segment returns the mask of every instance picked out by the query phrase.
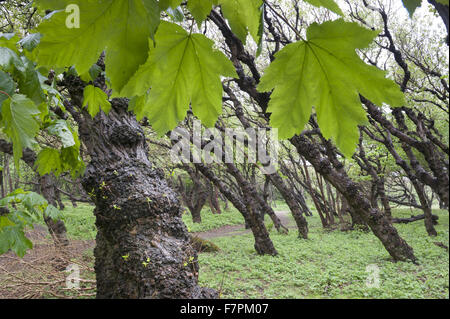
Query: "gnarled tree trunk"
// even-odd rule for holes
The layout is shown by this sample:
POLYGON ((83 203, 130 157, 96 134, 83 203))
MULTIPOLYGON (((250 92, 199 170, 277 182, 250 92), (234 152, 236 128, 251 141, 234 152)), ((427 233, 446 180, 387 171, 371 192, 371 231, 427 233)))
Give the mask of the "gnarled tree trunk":
MULTIPOLYGON (((96 207, 94 211, 97 229, 96 247, 94 251, 98 298, 213 298, 218 296, 214 290, 198 287, 198 273, 197 254, 191 243, 186 227, 182 221, 180 204, 175 193, 167 184, 161 172, 153 167, 147 156, 148 150, 143 131, 132 114, 127 111, 128 103, 127 99, 113 99, 110 114, 99 113, 93 120, 87 112, 78 113, 72 109, 72 113, 79 124, 80 136, 91 158, 82 181, 83 188, 91 195, 96 207)), ((80 107, 83 84, 76 80, 69 84, 72 102, 80 107)))

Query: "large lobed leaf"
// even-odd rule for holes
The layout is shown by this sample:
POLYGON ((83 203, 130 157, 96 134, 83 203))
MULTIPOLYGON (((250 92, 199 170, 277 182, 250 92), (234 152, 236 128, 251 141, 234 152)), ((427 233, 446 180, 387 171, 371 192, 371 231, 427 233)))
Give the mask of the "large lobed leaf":
POLYGON ((263 0, 219 0, 218 2, 221 6, 224 17, 227 19, 234 34, 245 44, 248 33, 252 36, 256 43, 259 43, 260 34, 259 34, 261 19, 261 8, 263 4, 263 0))
POLYGON ((99 88, 92 85, 87 85, 84 90, 84 94, 83 105, 86 106, 89 113, 94 118, 100 111, 100 109, 107 114, 108 114, 111 108, 111 104, 108 100, 107 94, 99 88))
POLYGON ((30 147, 34 141, 34 138, 39 130, 39 125, 35 118, 40 112, 34 102, 25 96, 20 94, 15 94, 3 102, 1 106, 1 119, 3 130, 13 142, 13 149, 14 159, 17 166, 20 158, 22 157, 22 149, 26 147, 30 147))
POLYGON ((366 123, 366 116, 359 99, 360 93, 377 104, 387 103, 394 106, 404 104, 404 98, 399 88, 393 81, 386 79, 384 72, 363 62, 354 51, 358 48, 363 48, 369 45, 377 33, 361 27, 355 23, 349 23, 339 20, 326 22, 320 25, 314 23, 307 29, 307 41, 300 41, 288 45, 276 54, 276 59, 267 69, 258 87, 259 91, 269 91, 274 89, 267 111, 272 113, 271 118, 272 126, 278 128, 280 138, 289 138, 302 131, 309 119, 313 107, 315 108, 320 128, 325 138, 332 138, 346 156, 351 156, 357 143, 359 135, 357 125, 366 123))
POLYGON ((113 90, 119 91, 127 82, 141 64, 145 62, 148 55, 148 39, 154 31, 159 21, 159 14, 150 11, 156 1, 146 0, 146 4, 141 0, 65 0, 61 1, 47 0, 39 0, 38 3, 42 8, 59 10, 41 24, 38 29, 42 36, 38 54, 38 60, 39 64, 51 67, 63 67, 74 66, 79 74, 85 74, 97 60, 102 52, 106 51, 106 73, 111 81, 113 90), (66 28, 66 22, 69 14, 63 10, 67 4, 77 4, 80 9, 80 28, 66 28))
POLYGON ((175 127, 180 120, 184 119, 191 102, 193 113, 207 126, 213 126, 222 110, 222 88, 220 76, 237 77, 232 63, 220 52, 213 49, 213 42, 201 34, 190 34, 178 25, 166 22, 162 22, 155 37, 156 47, 151 51, 148 61, 140 68, 122 93, 131 96, 143 96, 151 86, 151 90, 148 99, 140 99, 146 104, 142 109, 142 103, 137 113, 138 117, 147 116, 152 126, 158 133, 163 134, 175 127))

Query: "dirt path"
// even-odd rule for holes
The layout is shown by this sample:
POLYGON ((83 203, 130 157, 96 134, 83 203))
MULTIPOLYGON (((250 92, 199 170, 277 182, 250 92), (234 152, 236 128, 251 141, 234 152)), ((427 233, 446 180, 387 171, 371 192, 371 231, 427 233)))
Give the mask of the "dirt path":
MULTIPOLYGON (((242 224, 238 225, 229 225, 203 232, 196 232, 192 234, 204 239, 208 239, 220 237, 229 237, 242 235, 252 232, 248 229, 245 229, 245 226, 242 224)), ((290 229, 295 229, 296 227, 294 222, 291 216, 289 211, 275 211, 276 215, 278 216, 281 221, 283 225, 290 229)))

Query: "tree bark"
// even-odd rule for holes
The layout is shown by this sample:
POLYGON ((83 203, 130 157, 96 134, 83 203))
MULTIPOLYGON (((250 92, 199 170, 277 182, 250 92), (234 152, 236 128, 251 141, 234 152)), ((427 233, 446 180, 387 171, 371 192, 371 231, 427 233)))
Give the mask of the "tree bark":
POLYGON ((307 239, 308 237, 308 224, 305 217, 303 215, 300 206, 294 197, 292 192, 288 189, 284 182, 278 173, 277 173, 267 175, 275 186, 280 192, 285 200, 290 209, 296 223, 299 235, 297 236, 307 239))
POLYGON ((243 193, 249 196, 243 196, 242 200, 235 195, 221 180, 214 175, 211 169, 200 163, 196 163, 194 164, 203 175, 211 181, 214 185, 218 187, 222 194, 240 211, 251 230, 255 240, 254 246, 257 253, 262 255, 266 254, 271 255, 277 255, 278 253, 271 240, 263 219, 258 211, 254 210, 257 205, 254 202, 255 199, 250 198, 251 196, 243 190, 243 193))
POLYGON ((296 148, 300 155, 304 156, 324 178, 330 182, 345 198, 356 215, 360 217, 370 228, 374 234, 382 243, 394 260, 410 260, 414 262, 417 260, 412 249, 400 236, 395 228, 384 214, 375 208, 371 207, 370 203, 361 191, 356 183, 342 172, 338 172, 331 164, 327 158, 323 157, 315 145, 302 136, 295 136, 290 141, 296 148))
POLYGON ((77 78, 69 76, 63 81, 71 96, 71 103, 65 103, 79 125, 80 136, 91 159, 86 169, 82 182, 84 189, 91 194, 96 207, 94 213, 96 217, 97 235, 94 253, 97 284, 97 298, 217 298, 216 290, 198 287, 198 271, 197 254, 191 243, 190 237, 181 217, 181 207, 175 192, 168 186, 161 171, 152 167, 147 155, 148 149, 143 131, 133 115, 128 110, 128 99, 115 99, 111 100, 112 108, 107 117, 102 111, 93 120, 86 111, 78 112, 73 105, 81 109, 84 84, 77 78))

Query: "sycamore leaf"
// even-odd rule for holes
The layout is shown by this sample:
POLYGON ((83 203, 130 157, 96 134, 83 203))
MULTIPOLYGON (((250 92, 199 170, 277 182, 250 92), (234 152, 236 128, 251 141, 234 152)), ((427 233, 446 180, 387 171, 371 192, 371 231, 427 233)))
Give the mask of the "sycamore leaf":
POLYGON ((385 72, 364 63, 354 51, 368 46, 378 33, 364 28, 355 23, 348 23, 340 20, 326 22, 320 25, 314 23, 307 29, 307 41, 299 41, 286 46, 276 54, 276 59, 267 69, 257 89, 262 92, 274 89, 267 111, 272 113, 271 118, 272 127, 279 128, 279 138, 289 138, 301 132, 308 121, 313 107, 315 107, 320 128, 325 138, 332 138, 345 156, 351 156, 356 146, 359 135, 357 125, 366 123, 366 116, 359 99, 359 93, 377 104, 387 103, 393 106, 398 106, 404 104, 404 97, 399 88, 393 81, 385 78, 385 72))
POLYGON ((263 3, 262 0, 219 0, 219 4, 221 5, 224 16, 228 21, 233 32, 245 44, 248 32, 252 36, 256 43, 259 43, 259 37, 258 33, 260 29, 260 25, 261 7, 263 3))
POLYGON ((60 155, 59 151, 55 149, 49 148, 45 148, 40 151, 38 155, 35 163, 35 167, 38 173, 42 176, 48 174, 52 172, 58 177, 63 171, 60 155))
POLYGON ((8 48, 13 51, 17 53, 19 53, 16 45, 19 40, 18 36, 13 33, 0 33, 0 47, 4 47, 8 48))
MULTIPOLYGON (((151 86, 151 90, 144 109, 140 106, 139 114, 147 116, 152 126, 158 133, 163 134, 175 127, 180 120, 184 119, 191 102, 193 113, 207 126, 212 126, 222 110, 222 88, 220 76, 237 77, 232 63, 220 52, 213 49, 213 42, 201 34, 190 34, 178 25, 166 22, 162 22, 155 37, 156 46, 150 53, 149 59, 136 74, 130 83, 138 83, 142 81, 151 86)), ((130 87, 130 96, 136 95, 144 95, 149 88, 144 86, 130 87)))
POLYGON ((13 95, 15 88, 15 83, 11 77, 6 73, 0 70, 0 109, 2 104, 2 102, 9 98, 7 97, 13 95))
POLYGON ((22 61, 17 55, 14 51, 6 47, 0 47, 0 68, 7 72, 11 72, 15 69, 19 71, 20 72, 25 72, 26 69, 22 61))
POLYGON ((42 35, 37 57, 40 65, 51 67, 65 67, 74 66, 79 74, 86 74, 94 63, 96 63, 101 53, 105 50, 106 57, 105 61, 107 77, 111 80, 113 90, 118 91, 125 85, 141 64, 145 62, 148 55, 148 40, 157 22, 154 14, 150 14, 148 10, 149 6, 145 6, 142 0, 67 0, 59 1, 39 0, 38 4, 42 6, 47 5, 46 9, 61 9, 40 24, 38 30, 42 35), (66 21, 71 15, 63 10, 67 4, 78 5, 80 12, 80 23, 79 28, 67 28, 66 21))
POLYGON ((135 96, 130 100, 129 104, 128 109, 133 112, 138 120, 142 120, 145 116, 145 107, 147 104, 148 94, 146 94, 139 96, 135 96))
POLYGON ((63 145, 63 148, 71 147, 71 146, 75 145, 75 143, 74 136, 72 132, 69 128, 66 121, 64 120, 54 120, 47 128, 48 132, 53 135, 59 137, 63 145))
POLYGON ((108 95, 99 88, 92 85, 87 85, 84 90, 84 95, 83 106, 86 106, 89 113, 92 117, 95 117, 101 109, 105 114, 108 114, 111 108, 111 104, 108 100, 108 95))
POLYGON ((314 6, 318 7, 322 7, 326 8, 335 13, 341 16, 345 16, 344 15, 342 11, 339 7, 334 0, 303 0, 314 6))
POLYGON ((25 37, 18 42, 23 48, 30 52, 32 52, 37 46, 40 43, 41 35, 40 33, 33 33, 35 34, 30 34, 25 37))
POLYGON ((0 229, 0 254, 6 253, 10 249, 18 256, 22 258, 26 253, 27 249, 32 249, 33 245, 29 239, 25 237, 23 230, 19 227, 13 226, 8 226, 0 229))
POLYGON ((198 25, 200 26, 202 22, 206 19, 210 12, 211 12, 213 5, 217 4, 217 0, 189 0, 187 4, 187 6, 192 15, 195 19, 198 25))
POLYGON ((19 94, 15 94, 3 102, 1 109, 3 129, 6 134, 13 141, 13 152, 16 165, 19 166, 18 162, 22 155, 23 148, 27 147, 31 147, 34 138, 39 130, 39 125, 35 118, 40 112, 34 102, 23 95, 19 94))
POLYGON ((147 10, 150 30, 150 37, 153 39, 160 22, 160 13, 161 13, 158 2, 157 0, 144 0, 144 5, 147 10))
POLYGON ((406 9, 407 9, 410 16, 412 16, 416 9, 421 6, 422 0, 403 0, 403 4, 406 9))
POLYGON ((44 101, 45 101, 45 96, 42 87, 41 78, 40 80, 41 75, 35 68, 35 64, 24 56, 20 57, 20 58, 25 69, 24 72, 19 72, 18 77, 18 85, 20 93, 25 95, 32 100, 38 105, 44 101))

